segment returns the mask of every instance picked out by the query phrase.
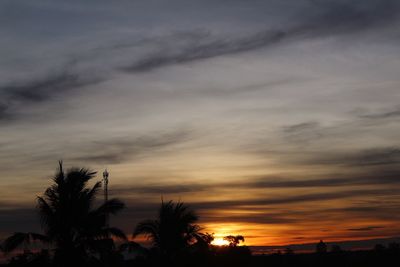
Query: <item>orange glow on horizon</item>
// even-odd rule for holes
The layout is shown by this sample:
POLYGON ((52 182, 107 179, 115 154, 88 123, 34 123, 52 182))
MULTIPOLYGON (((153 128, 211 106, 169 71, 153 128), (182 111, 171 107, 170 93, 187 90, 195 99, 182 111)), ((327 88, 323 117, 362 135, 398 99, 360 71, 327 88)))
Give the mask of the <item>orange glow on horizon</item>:
POLYGON ((306 223, 298 223, 293 225, 287 224, 272 224, 268 225, 253 223, 206 223, 207 232, 214 233, 215 240, 211 244, 219 246, 228 244, 222 238, 229 235, 243 235, 245 239, 245 243, 240 243, 240 245, 255 246, 284 246, 294 244, 309 244, 316 243, 320 240, 327 242, 338 242, 373 239, 386 238, 396 236, 397 229, 396 225, 387 223, 379 220, 354 220, 350 222, 346 221, 339 222, 333 225, 328 222, 321 222, 317 225, 306 223), (357 228, 362 229, 370 225, 381 225, 381 227, 370 231, 357 231, 357 228))
POLYGON ((216 238, 211 242, 212 245, 219 246, 225 246, 229 245, 229 242, 220 237, 216 238))

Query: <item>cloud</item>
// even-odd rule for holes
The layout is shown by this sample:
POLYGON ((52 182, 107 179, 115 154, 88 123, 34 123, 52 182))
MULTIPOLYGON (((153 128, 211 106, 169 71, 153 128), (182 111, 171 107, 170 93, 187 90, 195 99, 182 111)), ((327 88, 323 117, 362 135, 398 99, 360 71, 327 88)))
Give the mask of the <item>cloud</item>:
POLYGON ((40 104, 53 100, 57 96, 61 96, 63 97, 68 93, 84 86, 99 83, 102 79, 83 76, 84 75, 73 74, 69 72, 60 72, 62 73, 48 74, 48 76, 40 79, 23 82, 16 82, 0 86, 0 91, 2 95, 2 103, 0 103, 0 120, 7 120, 20 118, 21 117, 16 115, 27 106, 31 105, 40 104))
MULTIPOLYGON (((342 123, 347 108, 362 106, 373 107, 387 103, 375 97, 392 94, 390 101, 396 102, 396 91, 382 82, 390 80, 390 86, 395 85, 391 67, 398 52, 396 47, 382 39, 388 31, 397 30, 398 2, 394 1, 320 1, 297 1, 282 6, 297 10, 298 15, 287 19, 286 9, 279 9, 275 15, 258 10, 264 17, 252 17, 254 6, 239 0, 241 16, 237 17, 228 30, 221 24, 231 20, 229 10, 224 8, 221 16, 203 24, 174 25, 181 17, 162 25, 163 19, 145 17, 139 26, 120 15, 110 24, 114 8, 90 9, 94 16, 84 16, 79 5, 73 8, 77 13, 73 18, 92 18, 96 27, 77 28, 53 27, 44 14, 57 14, 63 6, 48 12, 42 7, 43 24, 59 34, 48 39, 33 33, 25 35, 19 23, 5 40, 11 40, 14 35, 24 36, 28 48, 17 58, 27 58, 22 61, 6 58, 12 63, 3 75, 9 81, 20 70, 30 69, 23 64, 57 65, 64 56, 74 54, 79 62, 64 71, 50 71, 42 77, 0 85, 0 121, 7 122, 35 115, 59 114, 67 97, 76 96, 69 104, 73 112, 65 116, 56 124, 52 121, 26 127, 6 127, 2 160, 7 169, 5 184, 15 178, 16 190, 32 187, 32 181, 25 181, 25 172, 19 168, 21 162, 31 165, 34 177, 39 177, 58 155, 66 155, 65 160, 80 164, 113 164, 135 162, 134 166, 126 164, 119 170, 111 189, 112 194, 128 198, 129 215, 116 218, 121 225, 135 220, 153 217, 160 202, 160 196, 181 197, 200 211, 204 221, 275 224, 314 223, 348 217, 350 223, 354 217, 373 218, 395 217, 386 202, 372 208, 365 206, 343 207, 363 200, 398 199, 393 190, 399 188, 399 146, 393 137, 397 126, 393 123, 399 116, 399 107, 363 114, 342 123), (255 50, 254 57, 238 58, 180 72, 135 75, 179 64, 192 63, 217 57, 234 55, 255 50), (192 143, 192 132, 182 129, 146 133, 149 126, 187 120, 190 125, 196 124, 205 134, 192 143), (110 78, 110 84, 82 92, 78 88, 110 78), (165 175, 189 175, 180 183, 174 183, 165 175), (30 56, 47 48, 53 49, 45 57, 30 56), (314 215, 316 203, 328 208, 314 215), (377 91, 363 87, 373 79, 377 91), (107 19, 101 19, 93 13, 106 11, 107 19), (246 144, 254 151, 262 151, 258 154, 247 155, 246 144), (372 70, 370 62, 379 63, 380 68, 372 70), (302 214, 292 210, 298 207, 305 210, 302 214), (241 111, 235 114, 224 112, 233 109, 241 111), (239 215, 234 209, 250 211, 239 215), (275 53, 266 57, 262 54, 269 51, 275 53), (210 184, 201 179, 216 179, 210 184), (128 122, 136 121, 136 125, 124 125, 128 122), (243 112, 245 108, 250 108, 253 113, 243 112), (185 31, 176 34, 177 27, 185 31), (284 45, 300 43, 290 48, 284 45), (366 36, 369 41, 382 43, 363 42, 366 36), (193 26, 207 29, 193 30, 193 26), (371 128, 379 120, 379 127, 371 128), (131 183, 123 187, 117 183, 131 183), (123 42, 114 41, 125 37, 123 42), (114 73, 122 69, 125 73, 114 73)), ((17 218, 30 224, 29 213, 22 210, 13 214, 9 212, 6 219, 9 231, 17 218)), ((364 224, 350 224, 340 230, 363 228, 364 224)), ((224 5, 206 2, 202 6, 224 5)), ((7 51, 23 51, 17 46, 7 51)), ((270 0, 261 6, 274 5, 270 0)))
POLYGON ((91 84, 98 83, 99 79, 90 78, 86 77, 85 78, 80 75, 65 72, 47 76, 44 78, 32 81, 21 83, 16 83, 12 84, 4 85, 0 87, 0 91, 5 92, 5 95, 9 97, 9 101, 13 101, 24 104, 28 103, 41 102, 51 99, 52 96, 59 94, 61 94, 80 87, 91 84))
POLYGON ((324 128, 320 126, 321 125, 317 122, 313 121, 308 121, 310 122, 304 122, 302 123, 285 126, 282 128, 283 134, 284 137, 287 141, 292 142, 299 144, 307 144, 320 138, 323 137, 323 132, 324 128))
POLYGON ((121 68, 121 70, 132 73, 137 73, 149 71, 163 67, 197 61, 225 55, 230 55, 260 49, 272 47, 278 43, 297 40, 355 33, 360 32, 380 26, 382 27, 389 24, 397 19, 400 10, 400 6, 397 1, 391 0, 386 0, 382 1, 364 1, 361 6, 358 2, 340 1, 313 1, 317 15, 307 15, 302 14, 301 22, 297 25, 275 30, 267 29, 248 36, 236 38, 219 38, 211 35, 199 34, 192 34, 193 39, 189 41, 191 35, 184 35, 186 41, 182 44, 175 40, 178 45, 174 46, 169 43, 170 39, 162 40, 158 40, 158 44, 164 42, 161 49, 142 58, 126 66, 121 68))
MULTIPOLYGON (((113 192, 118 195, 127 196, 138 194, 142 194, 152 196, 166 195, 207 192, 208 194, 229 188, 240 188, 243 190, 260 189, 277 189, 326 188, 335 187, 339 190, 344 187, 355 186, 386 185, 395 186, 400 184, 399 176, 400 172, 395 170, 391 171, 387 170, 383 171, 371 171, 348 174, 339 174, 323 175, 313 179, 299 179, 295 177, 285 176, 273 176, 271 175, 263 177, 257 176, 242 177, 237 181, 233 182, 213 183, 193 183, 165 184, 161 183, 139 184, 124 186, 113 186, 113 192)), ((147 177, 143 180, 153 181, 157 179, 153 177, 147 177)))
POLYGON ((257 214, 251 214, 250 216, 247 214, 237 214, 235 215, 219 211, 217 212, 207 211, 201 213, 200 216, 202 222, 207 223, 242 223, 247 224, 251 223, 264 224, 292 224, 302 219, 303 218, 295 218, 291 217, 289 213, 285 214, 276 214, 265 212, 257 214))
POLYGON ((385 227, 379 226, 367 226, 369 227, 354 228, 346 229, 349 231, 371 231, 377 229, 381 229, 385 227))
MULTIPOLYGON (((336 220, 340 215, 349 218, 360 218, 397 219, 398 204, 394 203, 390 205, 375 202, 371 205, 364 203, 347 207, 331 205, 325 208, 319 206, 314 208, 310 207, 315 200, 320 204, 325 201, 356 197, 364 199, 373 196, 382 196, 389 197, 398 195, 398 189, 367 189, 363 190, 350 190, 319 193, 314 193, 290 196, 267 197, 251 200, 209 201, 194 201, 186 203, 199 213, 201 223, 236 223, 277 224, 294 225, 304 223, 308 224, 314 221, 322 225, 328 221, 336 220), (301 205, 302 209, 296 209, 297 205, 301 205), (323 213, 324 220, 320 220, 323 213)), ((159 195, 151 203, 149 198, 138 197, 131 200, 112 186, 112 194, 116 195, 126 202, 127 208, 118 216, 112 218, 113 224, 124 229, 129 232, 138 221, 155 217, 161 200, 159 195)), ((16 207, 5 209, 1 209, 0 216, 3 234, 18 230, 31 231, 39 231, 40 229, 36 212, 33 208, 21 207, 16 207)), ((382 226, 367 226, 369 227, 347 228, 351 232, 364 232, 385 228, 382 226)))
POLYGON ((263 206, 276 205, 297 203, 318 201, 318 202, 331 200, 365 196, 393 195, 397 195, 398 193, 396 189, 360 189, 356 190, 350 190, 330 192, 305 194, 281 197, 262 198, 251 200, 238 200, 220 201, 202 202, 192 203, 192 206, 200 210, 205 210, 221 208, 247 207, 254 206, 263 206))
POLYGON ((322 154, 318 155, 307 160, 311 163, 324 165, 329 164, 337 165, 358 166, 374 166, 395 165, 400 163, 400 149, 397 147, 379 147, 377 148, 372 148, 359 151, 341 152, 322 154))
POLYGON ((103 141, 99 141, 91 142, 86 150, 88 153, 86 154, 75 156, 71 158, 72 160, 88 162, 113 164, 111 163, 120 163, 131 159, 145 156, 156 151, 160 152, 171 146, 177 145, 188 140, 190 137, 190 131, 186 129, 180 129, 170 132, 161 132, 135 137, 127 137, 115 138, 103 141))
POLYGON ((325 176, 318 179, 292 179, 276 177, 272 177, 260 178, 251 181, 238 183, 237 185, 246 188, 301 188, 324 187, 334 187, 354 185, 371 185, 396 184, 400 183, 400 182, 397 178, 399 174, 398 172, 391 173, 377 172, 376 173, 364 174, 353 174, 353 176, 343 177, 337 174, 331 176, 337 176, 334 178, 325 177, 325 176))
MULTIPOLYGON (((382 171, 382 172, 391 171, 395 167, 400 164, 400 148, 395 144, 392 146, 381 146, 359 149, 343 146, 344 142, 340 142, 339 138, 349 138, 351 129, 346 129, 328 135, 329 129, 320 129, 315 133, 311 133, 314 131, 303 130, 283 136, 287 139, 294 142, 294 147, 289 144, 285 144, 279 148, 275 149, 265 146, 265 142, 259 142, 240 147, 241 151, 265 157, 265 156, 272 157, 280 165, 320 166, 330 166, 331 169, 336 166, 352 168, 357 171, 356 167, 365 167, 372 168, 367 171, 366 168, 364 173, 382 171), (329 138, 322 140, 317 144, 312 143, 308 146, 304 146, 303 142, 315 140, 315 136, 328 136, 329 138), (332 145, 333 140, 338 143, 337 147, 332 145), (330 149, 325 149, 320 145, 324 146, 330 149), (317 134, 321 131, 321 135, 317 134)), ((357 143, 356 138, 354 142, 357 143)))
POLYGON ((15 114, 9 112, 9 107, 7 105, 3 104, 0 103, 0 122, 10 121, 11 120, 15 119, 15 114))
POLYGON ((383 165, 396 164, 400 163, 400 148, 396 147, 385 147, 383 148, 379 148, 369 149, 361 152, 357 154, 350 158, 349 162, 356 165, 383 165))
POLYGON ((214 186, 205 184, 199 185, 201 184, 181 184, 177 185, 165 184, 164 185, 160 184, 153 184, 149 185, 145 185, 123 186, 113 186, 113 192, 118 195, 144 194, 156 195, 171 194, 198 192, 208 190, 214 186))
POLYGON ((174 53, 162 51, 155 53, 140 60, 121 69, 127 72, 135 73, 149 71, 157 68, 196 61, 215 57, 229 54, 233 54, 252 50, 275 44, 283 39, 285 34, 280 32, 272 32, 268 31, 263 33, 259 33, 254 36, 247 37, 239 39, 230 39, 222 40, 211 38, 207 38, 210 40, 205 40, 196 44, 191 42, 188 46, 182 48, 174 53))
POLYGON ((304 122, 302 123, 286 126, 282 129, 286 133, 296 133, 301 132, 307 130, 312 130, 318 127, 320 123, 316 122, 304 122))
MULTIPOLYGON (((358 189, 330 192, 305 194, 292 196, 287 196, 267 197, 249 200, 208 201, 205 199, 202 201, 192 201, 187 203, 199 214, 202 223, 246 223, 269 224, 280 224, 293 225, 305 223, 308 224, 314 221, 322 224, 334 220, 342 216, 347 218, 360 219, 376 219, 387 220, 391 217, 393 220, 398 218, 392 214, 399 208, 399 204, 388 205, 388 203, 377 203, 370 205, 366 203, 352 204, 351 206, 341 205, 337 206, 333 205, 331 201, 348 198, 366 199, 365 198, 384 196, 387 197, 399 195, 396 189, 358 189), (328 206, 324 207, 319 206, 313 207, 313 202, 318 202, 321 206, 325 201, 328 206), (321 214, 323 214, 324 220, 321 219, 321 214), (302 208, 298 210, 299 204, 302 208)), ((134 224, 141 220, 155 217, 161 200, 156 191, 155 202, 148 202, 149 198, 144 199, 139 196, 137 198, 127 199, 127 209, 121 217, 116 219, 121 225, 127 225, 126 219, 130 219, 129 224, 134 224)), ((131 193, 135 195, 135 190, 131 193)), ((122 198, 126 197, 123 193, 122 198)), ((357 203, 353 201, 350 203, 357 203)))
MULTIPOLYGON (((312 1, 306 10, 299 11, 302 15, 297 17, 300 22, 295 25, 288 23, 280 29, 265 29, 252 34, 237 34, 240 36, 218 35, 214 34, 204 29, 180 32, 162 37, 144 37, 134 42, 128 41, 100 46, 84 53, 79 61, 94 61, 95 65, 99 65, 98 58, 105 59, 115 56, 115 50, 124 55, 124 60, 110 60, 106 68, 110 71, 119 70, 132 73, 146 72, 159 68, 202 60, 225 55, 229 55, 271 47, 279 43, 312 38, 361 32, 365 30, 388 25, 397 19, 400 5, 397 1, 389 0, 382 1, 364 1, 360 4, 359 2, 337 1, 312 1), (145 49, 140 54, 134 53, 130 56, 131 49, 145 49), (133 58, 129 64, 124 63, 129 57, 133 58), (152 47, 153 52, 148 52, 148 47, 152 47), (95 57, 89 55, 93 52, 95 53, 95 57)), ((58 94, 60 95, 73 89, 99 82, 108 77, 91 77, 86 73, 66 71, 54 74, 49 73, 47 77, 35 80, 4 85, 0 86, 3 98, 0 108, 0 120, 8 120, 20 118, 17 114, 19 109, 23 109, 25 105, 42 103, 51 99, 58 94)), ((381 114, 381 116, 395 116, 399 111, 394 111, 393 113, 381 114)))
POLYGON ((372 113, 368 114, 360 115, 360 118, 372 120, 388 119, 400 117, 400 106, 391 110, 383 112, 372 113))
POLYGON ((349 34, 375 28, 376 27, 383 27, 398 19, 400 7, 399 2, 395 0, 389 0, 377 1, 373 0, 361 1, 330 0, 326 1, 322 0, 313 0, 312 2, 319 12, 313 18, 299 27, 295 32, 303 33, 308 36, 323 36, 339 34, 349 34))

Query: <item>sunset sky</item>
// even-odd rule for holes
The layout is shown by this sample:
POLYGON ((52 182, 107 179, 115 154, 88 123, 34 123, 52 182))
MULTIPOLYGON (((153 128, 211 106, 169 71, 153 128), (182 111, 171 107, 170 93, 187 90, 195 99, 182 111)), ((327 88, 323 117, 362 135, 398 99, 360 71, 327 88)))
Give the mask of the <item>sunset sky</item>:
POLYGON ((161 200, 180 200, 191 205, 200 215, 199 223, 216 236, 243 234, 248 245, 279 245, 325 241, 350 240, 400 236, 400 0, 286 0, 186 0, 106 1, 2 0, 0 7, 0 239, 15 231, 41 231, 35 211, 35 198, 49 186, 59 160, 63 160, 66 167, 86 167, 99 171, 97 181, 106 167, 110 173, 110 195, 124 201, 128 208, 111 222, 131 234, 137 221, 153 217, 161 200))

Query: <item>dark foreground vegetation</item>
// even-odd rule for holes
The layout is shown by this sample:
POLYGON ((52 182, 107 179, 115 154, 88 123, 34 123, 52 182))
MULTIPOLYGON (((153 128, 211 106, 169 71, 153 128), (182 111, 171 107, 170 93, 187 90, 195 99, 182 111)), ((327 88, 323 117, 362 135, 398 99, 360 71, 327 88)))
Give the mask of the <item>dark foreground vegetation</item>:
POLYGON ((364 251, 344 251, 339 253, 335 252, 330 252, 323 254, 314 253, 306 254, 280 255, 258 256, 253 256, 251 260, 251 264, 242 266, 260 266, 283 267, 315 267, 319 266, 324 267, 375 267, 400 266, 400 250, 388 250, 382 251, 366 250, 364 251))
MULTIPOLYGON (((400 250, 395 250, 387 249, 380 251, 373 250, 357 251, 344 251, 339 253, 331 252, 322 255, 317 253, 301 254, 291 254, 251 255, 247 249, 243 247, 232 249, 228 247, 212 247, 207 254, 190 253, 183 255, 173 263, 164 262, 157 255, 143 255, 130 260, 125 260, 121 257, 115 258, 113 263, 95 262, 88 264, 77 266, 93 266, 140 267, 162 266, 213 267, 248 267, 260 267, 264 266, 275 267, 368 267, 396 267, 400 266, 400 250)), ((25 253, 13 258, 8 264, 4 264, 4 266, 58 266, 50 259, 48 254, 37 254, 25 253)))
POLYGON ((252 255, 249 247, 239 245, 245 240, 243 236, 228 236, 224 238, 229 244, 225 246, 213 246, 212 242, 214 238, 212 234, 202 232, 202 228, 197 223, 199 216, 184 203, 162 202, 159 209, 157 218, 143 221, 134 227, 131 241, 120 229, 109 226, 109 217, 115 215, 125 207, 124 203, 117 199, 105 199, 100 205, 96 205, 96 198, 103 184, 99 181, 89 188, 88 183, 97 174, 87 169, 74 168, 64 172, 61 161, 59 168, 53 179, 53 184, 45 190, 44 194, 36 199, 42 227, 43 233, 16 232, 5 240, 0 247, 2 254, 8 257, 8 263, 3 266, 52 266, 56 267, 83 266, 111 266, 115 267, 136 266, 208 266, 212 267, 229 266, 329 266, 359 267, 378 266, 400 266, 400 244, 394 243, 388 247, 378 246, 372 251, 343 251, 337 246, 328 252, 327 247, 322 241, 316 245, 316 252, 308 254, 296 254, 288 248, 285 252, 271 255, 252 255), (151 243, 151 247, 144 247, 133 241, 139 235, 145 236, 151 243))

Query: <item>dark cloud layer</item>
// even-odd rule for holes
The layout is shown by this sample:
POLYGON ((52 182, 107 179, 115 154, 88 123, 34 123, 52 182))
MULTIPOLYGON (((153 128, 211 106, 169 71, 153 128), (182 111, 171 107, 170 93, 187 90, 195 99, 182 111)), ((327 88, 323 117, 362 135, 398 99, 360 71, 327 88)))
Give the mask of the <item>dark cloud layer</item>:
MULTIPOLYGON (((228 188, 242 188, 243 190, 254 189, 286 189, 317 188, 330 188, 334 187, 338 190, 352 186, 364 186, 379 185, 400 186, 400 172, 396 170, 390 171, 363 170, 356 173, 350 174, 339 174, 325 175, 321 177, 312 179, 302 179, 286 176, 244 177, 239 181, 235 182, 213 183, 199 183, 161 184, 147 184, 128 186, 113 186, 113 192, 118 195, 123 195, 127 196, 137 194, 147 194, 151 196, 182 194, 194 192, 207 192, 211 193, 228 188)), ((142 180, 154 181, 156 178, 152 177, 148 177, 142 180)))
POLYGON ((252 200, 242 200, 222 201, 199 203, 192 204, 199 209, 220 208, 234 207, 259 206, 263 206, 283 204, 288 204, 306 202, 318 201, 318 202, 322 201, 355 197, 360 197, 386 195, 398 195, 397 189, 361 189, 357 190, 352 190, 332 192, 317 193, 280 197, 268 198, 252 200))
POLYGON ((209 190, 216 186, 203 184, 204 185, 196 184, 185 184, 173 185, 169 184, 161 185, 154 184, 156 185, 146 185, 124 186, 114 186, 113 192, 118 195, 123 195, 146 194, 154 195, 173 194, 178 194, 182 193, 199 192, 209 190))
MULTIPOLYGON (((245 36, 239 37, 226 37, 216 36, 203 30, 181 33, 163 38, 145 38, 132 44, 128 43, 115 44, 99 48, 103 51, 129 48, 146 45, 155 46, 155 52, 133 60, 132 64, 123 67, 110 65, 110 69, 121 69, 127 72, 136 73, 144 72, 163 67, 202 60, 220 56, 240 53, 274 46, 279 43, 312 38, 316 38, 335 35, 350 34, 387 26, 394 22, 398 17, 400 9, 399 3, 393 0, 375 1, 312 1, 307 14, 303 9, 301 16, 298 17, 299 22, 294 25, 287 25, 281 29, 269 29, 245 36)), ((22 108, 26 105, 51 100, 54 95, 60 95, 72 89, 99 82, 107 77, 96 78, 90 77, 85 73, 74 74, 70 72, 51 74, 42 79, 1 86, 2 98, 2 106, 6 106, 7 109, 0 107, 0 120, 13 119, 14 111, 22 108)), ((399 112, 393 111, 379 116, 394 116, 399 112)), ((96 55, 101 58, 105 55, 101 53, 96 55)))
POLYGON ((353 228, 347 229, 350 231, 370 231, 372 230, 384 228, 385 227, 379 226, 370 226, 366 227, 358 228, 353 228))
POLYGON ((65 97, 65 95, 72 91, 84 86, 98 83, 102 80, 98 78, 91 78, 80 75, 67 72, 61 72, 41 79, 23 82, 17 82, 10 84, 0 86, 0 90, 2 98, 0 105, 0 120, 10 120, 17 117, 18 111, 25 108, 30 105, 39 104, 50 101, 53 101, 56 96, 65 97))
POLYGON ((268 46, 276 43, 282 40, 284 34, 279 32, 272 32, 269 31, 257 34, 253 36, 235 40, 220 40, 216 39, 206 40, 202 42, 192 44, 188 47, 184 47, 175 53, 171 53, 159 52, 142 59, 122 69, 128 72, 140 72, 149 71, 154 69, 171 65, 186 63, 215 57, 223 55, 232 54, 248 51, 268 46))
POLYGON ((289 41, 300 40, 304 38, 315 38, 336 35, 356 33, 376 27, 382 27, 388 25, 396 20, 399 16, 400 6, 398 2, 393 0, 386 0, 382 1, 363 1, 362 3, 358 1, 313 1, 317 9, 317 14, 306 14, 298 25, 283 29, 262 31, 255 34, 240 38, 235 39, 229 38, 222 39, 209 37, 202 40, 195 34, 195 40, 174 52, 164 49, 141 59, 128 66, 122 69, 131 73, 150 71, 154 69, 171 65, 193 62, 198 60, 202 60, 219 56, 227 55, 245 52, 263 48, 268 48, 284 41, 289 41))
MULTIPOLYGON (((390 206, 383 206, 376 203, 372 205, 367 204, 354 204, 348 207, 338 206, 328 206, 324 208, 320 208, 298 209, 299 205, 302 207, 309 207, 314 202, 320 204, 326 201, 348 198, 367 199, 371 197, 384 197, 398 196, 397 190, 379 189, 374 190, 370 189, 364 189, 360 190, 350 190, 322 193, 314 193, 294 196, 280 197, 266 197, 262 199, 253 200, 211 201, 204 200, 204 202, 191 202, 190 204, 201 216, 201 222, 220 223, 228 222, 235 223, 285 224, 293 224, 300 222, 319 221, 322 215, 327 221, 336 219, 338 215, 343 215, 349 218, 376 218, 384 220, 391 216, 394 219, 399 219, 400 217, 392 214, 400 207, 400 203, 394 204, 390 206), (242 213, 230 213, 238 209, 242 209, 242 213), (245 210, 251 212, 251 215, 245 214, 245 210)), ((125 212, 125 218, 130 218, 136 222, 142 219, 154 217, 159 203, 157 202, 142 202, 140 203, 136 200, 128 200, 128 208, 125 212)), ((350 231, 370 231, 382 229, 382 226, 372 226, 365 230, 364 227, 344 229, 350 231)), ((117 220, 123 223, 121 218, 117 220)), ((131 192, 135 195, 135 190, 131 192)))
POLYGON ((373 166, 377 167, 387 165, 395 165, 400 163, 400 149, 397 147, 379 147, 377 148, 373 148, 367 149, 360 151, 352 151, 348 152, 346 151, 342 152, 321 154, 308 160, 311 164, 332 165, 336 165, 359 166, 373 166))

